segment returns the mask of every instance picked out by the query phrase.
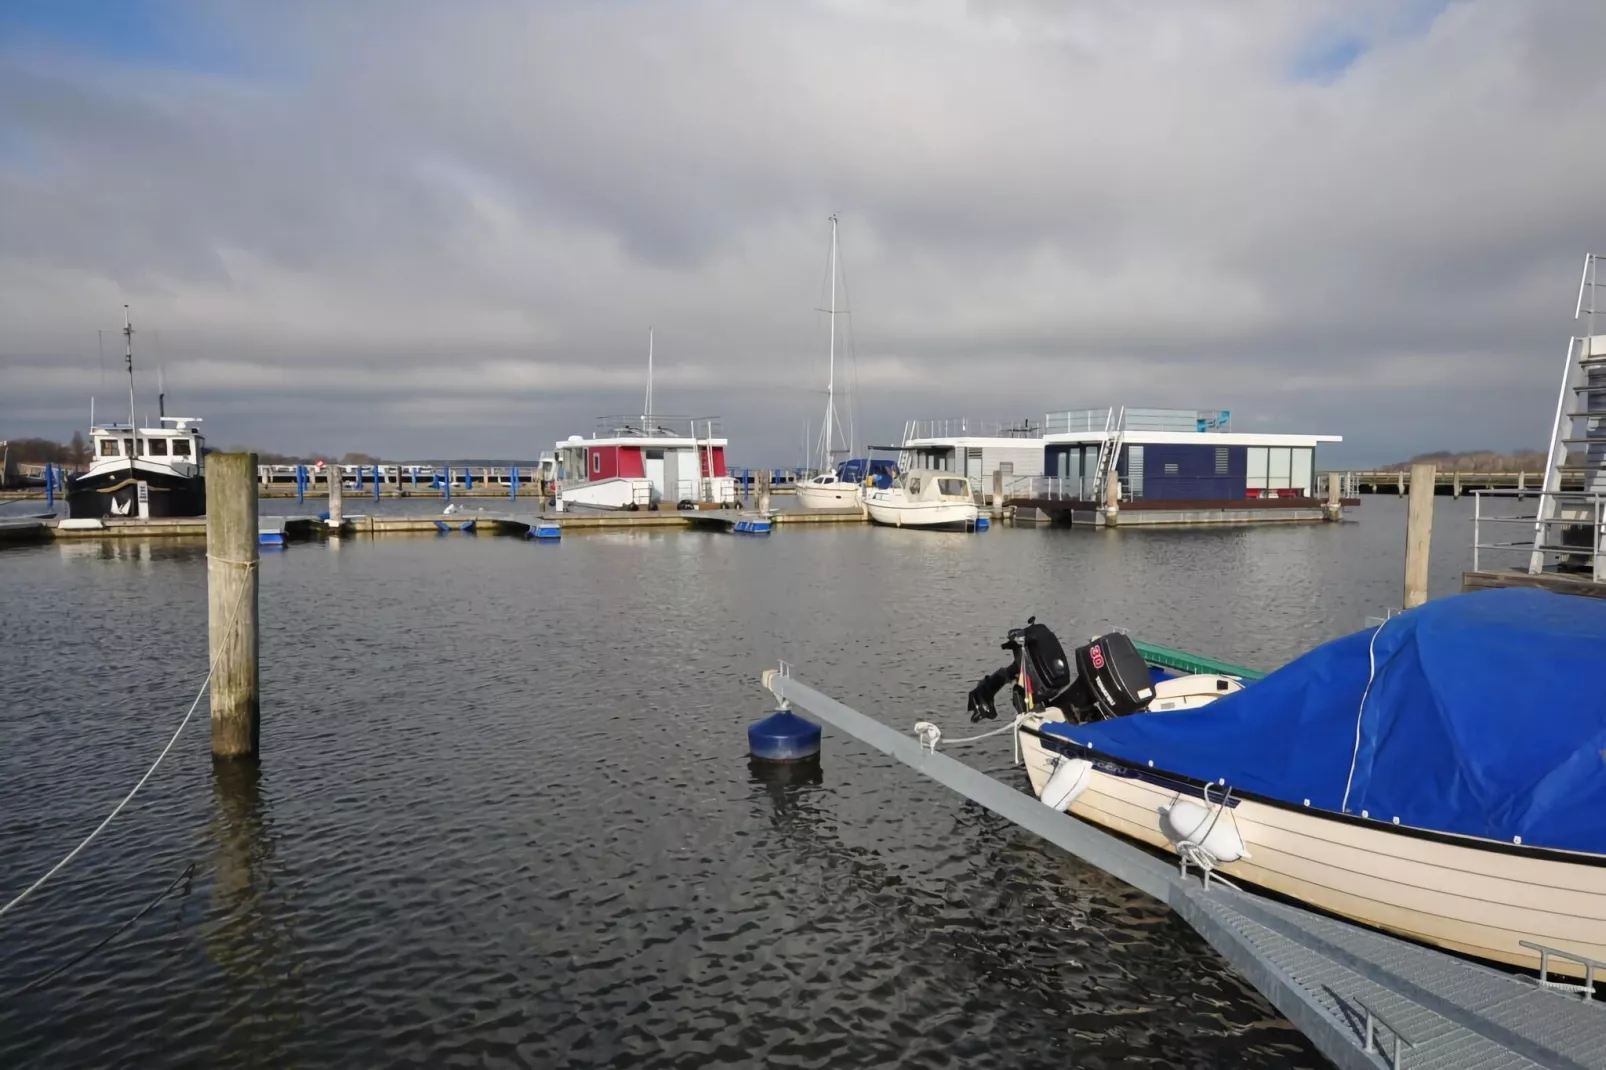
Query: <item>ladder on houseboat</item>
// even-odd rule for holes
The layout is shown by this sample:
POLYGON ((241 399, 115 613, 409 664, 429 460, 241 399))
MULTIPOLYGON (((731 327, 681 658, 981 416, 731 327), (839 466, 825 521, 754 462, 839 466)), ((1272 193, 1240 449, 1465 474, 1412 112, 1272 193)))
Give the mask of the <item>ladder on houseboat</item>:
POLYGON ((1603 552, 1603 506, 1606 502, 1606 336, 1597 334, 1596 315, 1605 312, 1606 280, 1597 278, 1598 268, 1606 256, 1591 253, 1585 258, 1574 318, 1585 320, 1585 334, 1569 339, 1564 377, 1558 399, 1543 488, 1535 524, 1534 543, 1528 571, 1533 575, 1544 571, 1547 555, 1557 555, 1559 564, 1590 573, 1596 581, 1606 580, 1606 556, 1603 552), (1579 491, 1564 491, 1563 484, 1582 484, 1579 491))
POLYGON ((1106 488, 1110 480, 1118 478, 1117 470, 1124 429, 1125 406, 1118 410, 1112 407, 1107 413, 1105 430, 1097 459, 1092 500, 1100 506, 1105 502, 1106 488))

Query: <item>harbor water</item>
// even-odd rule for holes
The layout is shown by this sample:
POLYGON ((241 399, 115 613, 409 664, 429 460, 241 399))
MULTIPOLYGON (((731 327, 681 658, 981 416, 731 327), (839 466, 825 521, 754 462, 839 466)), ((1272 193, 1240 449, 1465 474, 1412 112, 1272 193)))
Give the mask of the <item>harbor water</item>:
MULTIPOLYGON (((974 537, 832 525, 756 539, 687 530, 569 535, 556 545, 460 534, 301 544, 262 557, 263 757, 259 768, 212 766, 205 704, 142 794, 80 858, 0 922, 0 1065, 63 1068, 114 1065, 269 1066, 1321 1067, 1322 1057, 1166 908, 854 742, 827 732, 819 775, 780 781, 747 762, 745 726, 768 709, 757 674, 782 658, 806 681, 895 726, 928 719, 965 736, 964 693, 1002 660, 1002 634, 1034 613, 1068 641, 1119 626, 1144 639, 1268 669, 1399 604, 1405 503, 1370 497, 1351 523, 1191 532, 1003 529, 974 537), (122 936, 32 991, 19 990, 95 946, 194 864, 194 874, 122 936)), ((94 827, 149 765, 194 698, 206 668, 205 557, 200 545, 128 540, 50 544, 0 551, 0 895, 7 902, 94 827)), ((1452 594, 1469 561, 1471 501, 1438 501, 1432 594, 1452 594)), ((1023 786, 1001 736, 953 753, 1023 786)))

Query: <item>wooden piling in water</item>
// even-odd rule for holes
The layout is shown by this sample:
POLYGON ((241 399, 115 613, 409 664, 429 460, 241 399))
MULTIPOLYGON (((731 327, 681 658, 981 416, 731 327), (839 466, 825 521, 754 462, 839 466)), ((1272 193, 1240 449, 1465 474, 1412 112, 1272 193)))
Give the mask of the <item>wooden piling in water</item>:
POLYGON ((332 464, 327 467, 328 489, 328 526, 334 533, 339 533, 343 525, 343 478, 339 465, 332 464))
POLYGON ((1342 515, 1341 478, 1340 474, 1336 472, 1329 472, 1327 479, 1327 491, 1325 509, 1325 518, 1329 521, 1339 521, 1342 515))
POLYGON ((1407 610, 1425 604, 1428 592, 1428 570, 1433 516, 1436 469, 1433 464, 1413 464, 1411 470, 1403 596, 1403 608, 1407 610))
POLYGON ((256 454, 217 454, 207 457, 206 510, 208 574, 209 644, 213 666, 210 684, 212 754, 218 758, 249 758, 257 755, 259 743, 258 604, 258 536, 256 454))
POLYGON ((991 511, 994 518, 1001 517, 1003 508, 1004 489, 1003 473, 1001 469, 995 469, 993 473, 993 481, 991 511))
POLYGON ((759 471, 758 486, 758 509, 760 513, 769 514, 771 507, 771 483, 772 473, 768 469, 759 471))

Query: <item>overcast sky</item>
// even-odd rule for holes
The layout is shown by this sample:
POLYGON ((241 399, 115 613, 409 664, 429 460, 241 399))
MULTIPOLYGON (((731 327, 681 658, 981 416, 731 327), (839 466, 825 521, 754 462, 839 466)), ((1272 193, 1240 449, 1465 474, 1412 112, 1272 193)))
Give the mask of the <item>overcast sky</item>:
POLYGON ((912 417, 1039 418, 1049 409, 1115 404, 1231 408, 1238 428, 1344 434, 1322 460, 1363 465, 1437 448, 1541 448, 1549 431, 1584 253, 1605 250, 1606 5, 1595 0, 1108 2, 888 0, 269 3, 7 0, 0 4, 0 436, 68 436, 89 418, 127 412, 119 336, 96 337, 133 305, 142 407, 155 411, 155 365, 164 367, 171 411, 204 416, 212 444, 424 457, 531 457, 604 413, 640 408, 647 328, 656 327, 658 410, 723 416, 735 463, 793 463, 824 402, 827 215, 839 212, 850 316, 841 318, 840 378, 856 388, 857 436, 885 443, 912 417))

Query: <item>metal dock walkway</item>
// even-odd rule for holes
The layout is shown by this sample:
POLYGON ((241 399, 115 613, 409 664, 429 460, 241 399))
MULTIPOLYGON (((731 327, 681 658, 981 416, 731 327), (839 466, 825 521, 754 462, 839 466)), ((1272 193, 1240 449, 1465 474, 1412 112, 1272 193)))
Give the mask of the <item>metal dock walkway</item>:
POLYGON ((1541 1067, 1568 1070, 1606 1070, 1606 1006, 1542 988, 1531 978, 1497 970, 1351 924, 1213 882, 1209 887, 1182 877, 1176 865, 1082 821, 1045 806, 1035 798, 942 753, 926 751, 915 738, 864 715, 791 678, 784 669, 765 672, 763 683, 777 698, 866 743, 1169 905, 1340 1068, 1360 1070, 1394 1066, 1425 1070, 1500 1070, 1541 1067))

